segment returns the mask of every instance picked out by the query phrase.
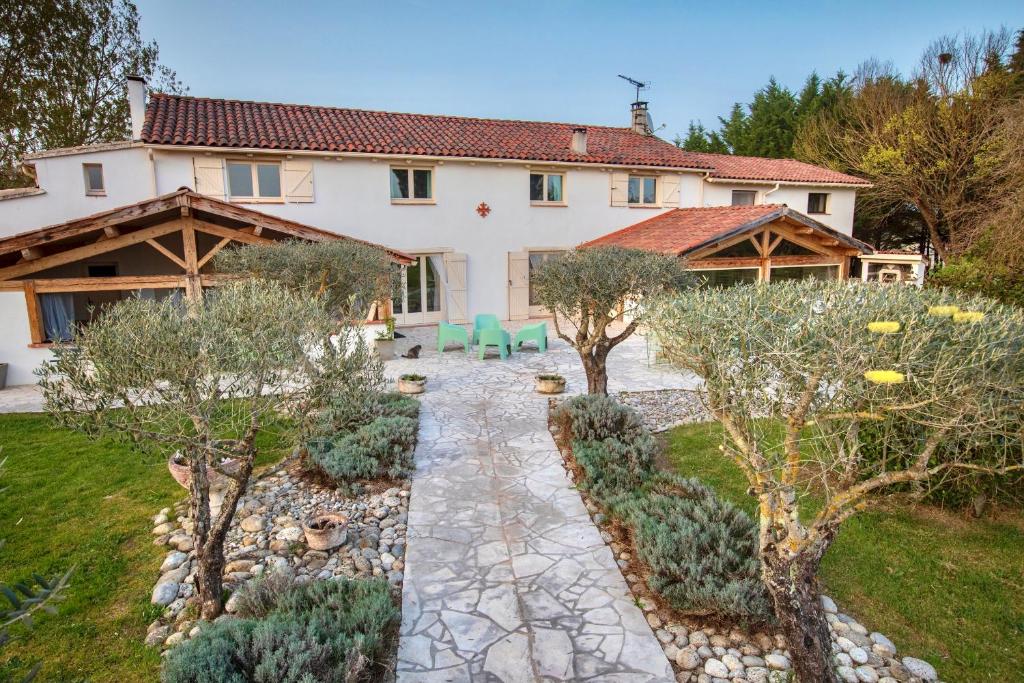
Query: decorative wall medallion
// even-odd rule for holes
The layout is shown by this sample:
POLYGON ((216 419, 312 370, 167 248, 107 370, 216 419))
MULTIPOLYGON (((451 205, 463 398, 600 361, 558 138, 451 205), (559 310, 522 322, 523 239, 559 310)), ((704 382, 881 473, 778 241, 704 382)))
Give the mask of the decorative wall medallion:
POLYGON ((486 218, 491 211, 491 209, 486 202, 482 202, 476 207, 476 211, 482 218, 486 218))

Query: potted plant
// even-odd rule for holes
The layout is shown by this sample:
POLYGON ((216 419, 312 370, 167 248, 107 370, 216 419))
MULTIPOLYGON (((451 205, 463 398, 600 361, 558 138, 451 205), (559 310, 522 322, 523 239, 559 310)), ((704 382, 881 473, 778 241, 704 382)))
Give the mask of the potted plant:
POLYGON ((347 529, 348 519, 344 515, 336 513, 321 513, 312 517, 303 523, 303 528, 307 545, 314 550, 330 550, 343 544, 347 539, 347 529))
POLYGON ((382 360, 391 360, 395 358, 395 321, 393 317, 389 317, 384 320, 384 329, 377 333, 375 341, 375 348, 378 355, 382 360))
POLYGON ((404 394, 419 394, 424 393, 427 380, 426 376, 415 374, 402 374, 398 380, 398 391, 404 394))
POLYGON ((535 378, 535 385, 537 393, 546 394, 559 394, 564 392, 566 383, 566 379, 562 376, 557 374, 538 374, 535 378))

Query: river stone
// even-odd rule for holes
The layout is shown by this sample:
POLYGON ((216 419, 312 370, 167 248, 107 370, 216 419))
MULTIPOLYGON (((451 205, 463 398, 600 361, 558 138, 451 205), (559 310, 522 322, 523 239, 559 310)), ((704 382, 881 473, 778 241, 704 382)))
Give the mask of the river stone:
POLYGON ((163 573, 176 569, 184 563, 188 558, 188 554, 178 551, 173 551, 167 555, 160 567, 160 572, 163 573))
POLYGON ((169 636, 165 641, 165 645, 168 647, 172 647, 184 641, 186 637, 184 633, 180 632, 175 632, 169 636))
POLYGON ((175 525, 169 522, 165 522, 160 524, 153 528, 152 533, 158 536, 168 534, 172 532, 176 528, 175 525))
POLYGON ((829 596, 825 595, 821 595, 820 600, 822 608, 826 613, 833 614, 838 614, 838 608, 836 604, 829 596))
POLYGON ((768 655, 764 658, 768 667, 775 670, 788 670, 791 666, 788 658, 783 655, 773 653, 768 655))
POLYGON ((878 683, 879 677, 877 672, 871 666, 860 666, 855 669, 858 680, 862 683, 878 683))
POLYGON ((718 678, 728 678, 730 672, 727 666, 722 662, 713 658, 707 660, 704 665, 704 672, 711 676, 718 678))
POLYGON ((684 670, 691 670, 697 668, 700 664, 700 658, 697 654, 696 650, 692 647, 685 647, 679 651, 675 658, 677 665, 684 670))
POLYGON ((159 583, 154 587, 151 598, 151 603, 164 606, 169 605, 176 599, 180 585, 176 582, 165 582, 159 583))
POLYGON ((848 666, 839 666, 835 668, 836 673, 841 679, 847 683, 859 683, 857 675, 855 670, 848 666))
POLYGON ((724 654, 721 661, 726 665, 730 672, 743 671, 744 666, 740 660, 735 656, 731 654, 724 654))
POLYGON ((913 675, 926 681, 934 681, 938 679, 938 675, 934 667, 926 661, 911 657, 903 657, 902 662, 903 666, 913 675))
POLYGON ((895 644, 888 638, 884 635, 878 632, 874 632, 869 635, 872 642, 884 648, 894 654, 897 650, 895 644))
POLYGON ((302 529, 298 527, 289 527, 283 529, 277 533, 277 538, 280 540, 291 543, 298 542, 304 536, 302 529))
POLYGON ((847 652, 852 660, 859 665, 866 664, 869 658, 867 653, 862 647, 854 647, 847 652))
POLYGON ((247 533, 255 533, 261 531, 264 526, 263 518, 257 515, 251 515, 242 520, 240 524, 240 528, 247 533))
POLYGON ((156 647, 161 645, 170 633, 170 626, 160 626, 150 631, 145 638, 145 645, 149 647, 156 647))

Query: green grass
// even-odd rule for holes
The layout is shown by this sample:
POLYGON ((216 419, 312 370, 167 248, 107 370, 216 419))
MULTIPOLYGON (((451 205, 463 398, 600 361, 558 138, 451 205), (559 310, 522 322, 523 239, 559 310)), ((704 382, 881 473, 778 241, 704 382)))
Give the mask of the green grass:
MULTIPOLYGON (((995 520, 979 520, 922 505, 911 508, 879 508, 856 515, 845 523, 822 565, 821 576, 825 588, 841 607, 868 627, 892 638, 902 654, 930 660, 944 680, 979 682, 1020 680, 1020 656, 1024 640, 1024 514, 1004 512, 995 520)), ((685 425, 669 432, 666 459, 681 475, 697 477, 754 516, 756 512, 755 500, 746 494, 746 478, 718 451, 722 433, 717 425, 685 425)))
MULTIPOLYGON (((44 414, 0 415, 0 445, 7 460, 0 483, 7 490, 0 494, 0 537, 7 541, 0 553, 0 582, 9 583, 25 578, 30 572, 56 576, 74 565, 75 569, 57 616, 41 615, 32 631, 17 627, 12 634, 18 637, 1 652, 0 660, 23 671, 32 663, 42 660, 44 667, 37 680, 88 680, 94 683, 157 680, 160 660, 159 653, 142 645, 148 623, 160 613, 148 601, 165 548, 154 546, 150 518, 160 509, 182 498, 185 491, 172 480, 163 458, 141 455, 131 447, 108 440, 91 440, 82 435, 56 427, 44 414)), ((280 456, 283 446, 273 434, 265 433, 259 439, 262 463, 280 456)))

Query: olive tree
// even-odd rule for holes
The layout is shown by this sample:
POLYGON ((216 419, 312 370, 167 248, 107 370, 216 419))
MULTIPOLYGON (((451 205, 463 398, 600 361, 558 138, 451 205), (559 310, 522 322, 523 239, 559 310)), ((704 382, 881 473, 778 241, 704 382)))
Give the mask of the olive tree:
POLYGON ((530 276, 540 304, 552 314, 556 334, 579 352, 587 378, 589 393, 607 395, 607 356, 612 349, 634 333, 647 315, 646 299, 682 283, 683 267, 675 256, 617 247, 587 247, 573 250, 548 261, 530 276), (615 323, 623 325, 616 333, 611 329, 615 323), (562 326, 567 323, 573 328, 563 332, 562 326))
POLYGON ((691 290, 660 304, 651 326, 671 363, 704 379, 702 394, 707 410, 724 428, 723 452, 748 477, 750 494, 759 501, 759 553, 763 576, 801 681, 838 681, 830 665, 830 638, 818 598, 815 573, 844 521, 887 494, 921 496, 929 481, 953 471, 1009 472, 1024 467, 1020 449, 977 458, 980 448, 1000 436, 1020 438, 1024 405, 1024 312, 984 299, 957 299, 949 291, 815 282, 741 286, 723 290, 691 290))
POLYGON ((220 288, 193 306, 180 306, 169 297, 161 301, 131 299, 120 302, 78 331, 72 344, 55 347, 55 359, 40 371, 46 409, 62 424, 92 434, 106 433, 129 438, 146 450, 168 453, 177 450, 186 456, 190 470, 190 503, 198 570, 196 583, 202 618, 211 619, 220 614, 225 539, 238 503, 248 484, 257 453, 256 435, 269 424, 282 431, 297 430, 302 417, 316 411, 334 394, 355 387, 382 382, 380 365, 352 326, 340 327, 321 300, 303 296, 271 281, 243 280, 220 288), (211 479, 223 484, 223 501, 218 515, 211 512, 211 479))

